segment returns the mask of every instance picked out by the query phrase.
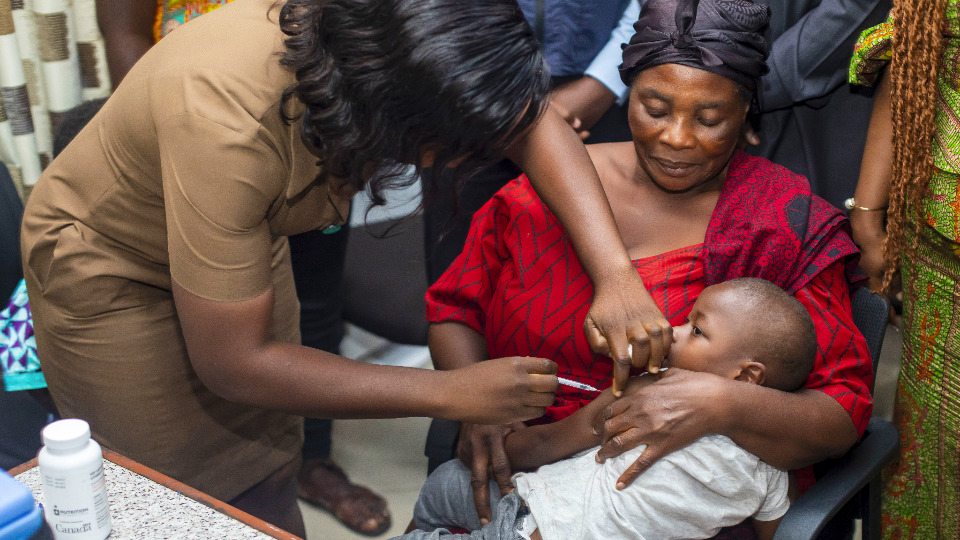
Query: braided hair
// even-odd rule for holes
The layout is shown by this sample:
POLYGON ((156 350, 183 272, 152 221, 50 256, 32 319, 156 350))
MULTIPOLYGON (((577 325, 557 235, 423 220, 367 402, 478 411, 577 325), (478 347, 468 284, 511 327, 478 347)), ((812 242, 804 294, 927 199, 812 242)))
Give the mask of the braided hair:
POLYGON ((922 209, 922 199, 927 195, 929 183, 933 170, 932 148, 937 95, 937 78, 940 70, 943 45, 943 31, 948 0, 898 0, 893 9, 894 22, 893 55, 890 70, 893 143, 893 167, 888 214, 887 236, 883 244, 885 273, 883 283, 884 290, 888 290, 893 276, 899 267, 900 257, 912 258, 917 246, 907 243, 905 235, 909 213, 913 214, 914 237, 918 239, 920 230, 925 221, 922 209))

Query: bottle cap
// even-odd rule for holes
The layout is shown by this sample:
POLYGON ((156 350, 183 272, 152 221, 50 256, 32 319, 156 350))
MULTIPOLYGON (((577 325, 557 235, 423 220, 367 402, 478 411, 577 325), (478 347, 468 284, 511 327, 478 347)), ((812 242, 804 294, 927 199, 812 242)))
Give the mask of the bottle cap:
POLYGON ((89 441, 91 435, 89 426, 86 421, 79 419, 63 419, 52 423, 46 426, 42 431, 42 437, 44 444, 49 448, 55 450, 67 450, 81 447, 89 441))

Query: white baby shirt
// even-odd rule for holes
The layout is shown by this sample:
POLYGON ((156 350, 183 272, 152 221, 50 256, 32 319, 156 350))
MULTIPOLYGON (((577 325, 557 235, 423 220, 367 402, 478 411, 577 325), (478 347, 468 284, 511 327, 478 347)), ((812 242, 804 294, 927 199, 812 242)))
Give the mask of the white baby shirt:
POLYGON ((780 518, 789 507, 787 473, 765 463, 724 436, 711 434, 696 441, 690 445, 659 460, 623 491, 615 490, 616 479, 642 454, 645 444, 600 464, 595 462, 596 447, 569 459, 541 467, 535 473, 518 473, 512 478, 518 494, 527 504, 544 540, 608 539, 655 540, 711 538, 723 527, 737 524, 751 516, 764 521, 780 518))

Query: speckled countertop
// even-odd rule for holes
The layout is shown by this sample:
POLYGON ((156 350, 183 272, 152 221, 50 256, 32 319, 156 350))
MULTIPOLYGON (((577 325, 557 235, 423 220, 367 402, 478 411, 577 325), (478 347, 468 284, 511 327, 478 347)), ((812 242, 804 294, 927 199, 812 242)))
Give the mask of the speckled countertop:
MULTIPOLYGON (((111 539, 202 539, 268 539, 272 537, 246 524, 108 460, 104 460, 105 478, 109 496, 112 525, 111 539)), ((14 477, 30 489, 39 503, 43 501, 38 467, 34 467, 14 477)))

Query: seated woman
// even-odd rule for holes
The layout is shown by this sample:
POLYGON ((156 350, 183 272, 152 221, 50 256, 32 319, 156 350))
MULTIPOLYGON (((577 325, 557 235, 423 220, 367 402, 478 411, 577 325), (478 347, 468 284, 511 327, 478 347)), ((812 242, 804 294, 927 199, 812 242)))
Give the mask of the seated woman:
MULTIPOLYGON (((634 142, 592 146, 589 151, 599 173, 621 235, 639 275, 672 325, 682 324, 699 292, 709 285, 739 277, 759 277, 773 282, 796 297, 807 308, 815 323, 818 347, 814 369, 801 390, 788 394, 711 375, 675 369, 663 374, 661 380, 609 405, 596 421, 603 444, 598 457, 603 460, 645 443, 649 447, 617 481, 625 486, 660 458, 709 433, 724 435, 773 466, 794 470, 848 450, 866 426, 871 413, 872 366, 866 344, 852 322, 849 285, 858 257, 843 214, 811 193, 807 180, 763 159, 737 151, 737 143, 761 75, 765 73, 767 9, 744 0, 648 0, 635 27, 638 31, 624 51, 621 75, 630 88, 630 123, 634 142)), ((602 339, 584 336, 581 330, 593 290, 562 228, 522 175, 504 188, 476 214, 464 251, 428 293, 431 350, 438 369, 451 369, 492 358, 529 355, 553 359, 559 366, 559 376, 603 389, 625 379, 629 368, 590 351, 603 349, 602 339)), ((489 464, 502 490, 509 489, 510 468, 503 447, 504 435, 522 426, 466 426, 461 430, 460 458, 473 469, 476 508, 483 521, 490 518, 487 470, 489 464)), ((590 393, 564 385, 540 422, 551 422, 572 414, 592 398, 590 393)), ((639 366, 648 344, 636 339, 634 364, 639 366)))

